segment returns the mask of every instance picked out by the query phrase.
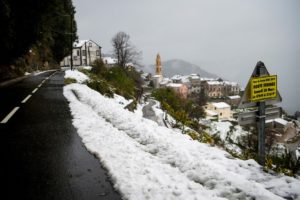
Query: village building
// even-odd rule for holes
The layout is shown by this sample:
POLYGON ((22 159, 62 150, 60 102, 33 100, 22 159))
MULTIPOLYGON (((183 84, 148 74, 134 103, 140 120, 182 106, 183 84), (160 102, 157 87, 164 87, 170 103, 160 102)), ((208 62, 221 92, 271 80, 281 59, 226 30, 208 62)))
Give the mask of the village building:
POLYGON ((239 95, 236 95, 232 96, 227 96, 225 101, 230 105, 232 105, 230 106, 236 108, 239 104, 241 100, 241 97, 239 95))
POLYGON ((168 78, 163 78, 159 84, 159 87, 164 88, 166 88, 169 83, 172 83, 172 80, 168 78))
POLYGON ((104 63, 107 67, 111 67, 116 65, 117 63, 117 59, 115 58, 111 58, 113 57, 105 56, 107 57, 103 57, 102 59, 104 63))
POLYGON ((188 95, 188 88, 185 84, 179 83, 170 83, 166 85, 166 87, 171 89, 182 98, 186 99, 188 95))
MULTIPOLYGON (((73 66, 89 66, 97 59, 101 59, 101 46, 99 45, 95 42, 91 40, 79 40, 73 44, 72 56, 73 60, 73 66)), ((71 59, 70 55, 66 57, 60 62, 60 66, 71 66, 71 59)))
POLYGON ((190 95, 194 96, 200 94, 201 90, 201 80, 199 75, 195 74, 191 74, 189 77, 190 85, 191 83, 190 92, 189 91, 190 95))
POLYGON ((224 96, 224 95, 223 91, 224 87, 223 83, 218 81, 205 81, 203 85, 204 93, 207 97, 212 98, 220 98, 224 96))
POLYGON ((206 96, 210 98, 223 98, 223 97, 239 95, 240 91, 240 88, 238 84, 234 82, 224 81, 221 79, 217 79, 219 80, 205 80, 201 82, 201 89, 203 89, 206 96))
POLYGON ((218 119, 223 120, 232 118, 231 117, 231 106, 224 102, 219 102, 217 103, 213 102, 209 102, 211 103, 207 103, 207 105, 205 107, 206 112, 208 116, 217 114, 218 118, 218 119))

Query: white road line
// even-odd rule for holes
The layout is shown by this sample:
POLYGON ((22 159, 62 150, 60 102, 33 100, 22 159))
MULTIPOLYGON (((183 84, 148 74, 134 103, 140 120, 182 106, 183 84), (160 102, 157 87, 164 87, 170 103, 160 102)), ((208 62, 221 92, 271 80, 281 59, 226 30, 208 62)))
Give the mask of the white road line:
POLYGON ((20 103, 26 103, 26 101, 33 95, 29 95, 20 103))
POLYGON ((38 87, 39 89, 42 85, 42 83, 38 85, 38 87))
POLYGON ((16 113, 19 108, 20 107, 16 107, 3 119, 0 123, 2 124, 7 123, 12 116, 16 113))
POLYGON ((43 80, 42 83, 43 83, 47 80, 43 80))
POLYGON ((38 89, 39 88, 35 88, 32 92, 33 95, 38 89))

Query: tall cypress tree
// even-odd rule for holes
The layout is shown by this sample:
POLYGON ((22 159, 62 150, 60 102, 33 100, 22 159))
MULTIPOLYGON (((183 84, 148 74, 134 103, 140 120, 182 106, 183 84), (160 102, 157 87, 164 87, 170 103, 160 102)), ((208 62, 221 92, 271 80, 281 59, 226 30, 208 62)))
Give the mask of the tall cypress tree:
POLYGON ((72 0, 48 0, 44 1, 38 0, 2 0, 0 3, 0 41, 2 45, 2 50, 0 62, 0 67, 11 64, 18 58, 27 54, 30 49, 34 47, 40 53, 40 59, 52 62, 58 62, 71 51, 71 43, 77 39, 76 34, 77 33, 75 18, 70 16, 75 14, 75 9, 72 3, 72 0), (72 22, 73 24, 73 30, 70 29, 72 22), (73 40, 71 41, 71 34, 73 34, 73 40))

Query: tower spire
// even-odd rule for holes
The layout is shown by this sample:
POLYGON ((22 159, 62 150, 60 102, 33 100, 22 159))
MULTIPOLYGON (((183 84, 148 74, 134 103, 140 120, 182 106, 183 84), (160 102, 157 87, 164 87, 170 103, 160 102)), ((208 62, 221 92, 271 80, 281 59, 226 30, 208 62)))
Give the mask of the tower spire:
POLYGON ((156 75, 162 75, 162 72, 161 69, 162 71, 161 60, 159 53, 158 52, 156 59, 156 75))

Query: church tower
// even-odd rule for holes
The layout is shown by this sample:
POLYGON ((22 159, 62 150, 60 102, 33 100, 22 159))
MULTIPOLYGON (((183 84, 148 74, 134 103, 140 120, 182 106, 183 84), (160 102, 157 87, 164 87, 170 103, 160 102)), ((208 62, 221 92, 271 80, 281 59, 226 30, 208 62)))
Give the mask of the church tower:
POLYGON ((157 54, 156 61, 156 75, 162 75, 162 72, 161 59, 159 54, 157 54))
POLYGON ((160 83, 163 79, 162 72, 161 59, 159 54, 157 54, 156 61, 156 67, 155 74, 152 78, 154 86, 154 88, 158 88, 160 87, 160 83))

